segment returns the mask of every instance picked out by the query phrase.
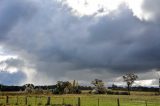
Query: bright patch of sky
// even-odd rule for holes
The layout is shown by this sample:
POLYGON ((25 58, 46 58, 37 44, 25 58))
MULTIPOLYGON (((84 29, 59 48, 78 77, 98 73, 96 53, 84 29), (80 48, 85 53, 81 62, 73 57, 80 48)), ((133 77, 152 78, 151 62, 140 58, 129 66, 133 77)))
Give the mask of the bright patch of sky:
POLYGON ((128 6, 133 12, 133 15, 138 17, 139 19, 144 20, 149 20, 151 17, 152 16, 148 13, 143 11, 142 6, 142 5, 144 1, 145 0, 125 0, 125 2, 128 6))
POLYGON ((79 16, 90 15, 101 16, 106 15, 115 10, 117 10, 120 5, 124 4, 128 6, 128 8, 132 10, 134 16, 138 17, 141 20, 150 20, 152 18, 152 14, 149 12, 144 11, 142 7, 143 7, 143 4, 144 0, 57 0, 60 1, 64 1, 62 2, 66 4, 74 10, 72 11, 75 15, 79 16))
POLYGON ((72 9, 73 7, 74 12, 79 15, 92 15, 98 13, 96 12, 101 13, 108 13, 110 11, 116 10, 121 3, 123 3, 124 0, 66 0, 66 2, 72 9))
POLYGON ((17 55, 7 54, 9 53, 6 54, 2 46, 0 46, 0 71, 6 71, 10 73, 15 73, 19 70, 15 67, 8 67, 8 65, 4 62, 2 61, 5 61, 9 59, 16 59, 19 57, 17 55), (8 70, 5 70, 6 69, 8 70))
MULTIPOLYGON (((74 10, 73 11, 75 14, 80 16, 87 15, 99 14, 104 13, 106 14, 110 12, 108 11, 111 11, 116 10, 121 3, 123 3, 124 0, 65 0, 66 1, 63 3, 65 3, 70 7, 74 10)), ((65 1, 63 0, 61 0, 59 1, 65 1)))
POLYGON ((15 55, 6 55, 2 54, 4 55, 0 55, 0 62, 11 58, 15 59, 19 57, 15 55))
POLYGON ((157 80, 153 79, 150 79, 148 80, 143 80, 135 81, 134 85, 137 86, 155 86, 155 87, 159 84, 155 85, 154 82, 155 81, 157 80))
MULTIPOLYGON (((158 84, 158 80, 156 79, 149 79, 147 80, 138 80, 134 82, 133 86, 140 86, 153 87, 158 87, 159 85, 158 84)), ((113 84, 119 86, 127 86, 126 83, 127 82, 121 81, 118 81, 114 82, 107 82, 106 86, 107 85, 108 86, 112 86, 113 84)))
POLYGON ((112 11, 117 10, 120 5, 125 4, 133 11, 133 15, 137 16, 138 18, 142 20, 144 19, 146 20, 150 18, 150 15, 146 13, 144 14, 143 10, 142 9, 142 4, 144 0, 58 0, 61 1, 65 1, 63 2, 67 4, 67 5, 73 9, 73 13, 80 16, 87 15, 102 15, 110 13, 112 11))

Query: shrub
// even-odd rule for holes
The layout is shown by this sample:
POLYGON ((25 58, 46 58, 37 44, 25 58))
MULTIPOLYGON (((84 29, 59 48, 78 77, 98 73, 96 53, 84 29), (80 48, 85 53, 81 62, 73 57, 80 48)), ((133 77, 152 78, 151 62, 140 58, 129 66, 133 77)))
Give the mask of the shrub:
POLYGON ((127 92, 119 92, 119 95, 129 95, 129 93, 127 92))
POLYGON ((124 92, 114 91, 109 90, 108 89, 107 94, 118 95, 129 95, 129 93, 128 92, 124 92))

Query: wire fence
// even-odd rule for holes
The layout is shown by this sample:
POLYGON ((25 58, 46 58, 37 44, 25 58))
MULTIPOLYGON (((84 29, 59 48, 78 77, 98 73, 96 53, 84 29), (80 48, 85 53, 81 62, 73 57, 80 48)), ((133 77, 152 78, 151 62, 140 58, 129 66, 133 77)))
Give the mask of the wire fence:
POLYGON ((110 98, 100 97, 102 98, 94 97, 63 97, 45 96, 0 96, 0 106, 160 106, 160 101, 158 100, 145 100, 131 99, 127 98, 129 99, 110 98))

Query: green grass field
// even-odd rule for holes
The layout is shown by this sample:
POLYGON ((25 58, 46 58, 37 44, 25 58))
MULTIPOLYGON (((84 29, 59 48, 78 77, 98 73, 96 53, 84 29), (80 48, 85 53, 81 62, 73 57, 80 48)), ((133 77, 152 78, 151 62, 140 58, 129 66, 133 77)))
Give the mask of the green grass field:
POLYGON ((118 99, 119 97, 119 100, 120 106, 160 106, 160 97, 158 96, 151 95, 151 93, 144 93, 137 95, 138 93, 138 92, 133 95, 133 92, 131 96, 127 95, 97 95, 85 94, 81 94, 73 95, 75 94, 65 95, 26 95, 20 95, 8 96, 8 102, 6 98, 6 96, 0 96, 0 106, 45 106, 47 102, 48 97, 50 97, 50 106, 57 106, 61 104, 70 104, 74 106, 77 106, 78 104, 78 98, 80 98, 80 106, 118 106, 117 98, 118 99), (26 99, 27 96, 27 101, 26 99), (7 101, 8 103, 6 103, 7 101))

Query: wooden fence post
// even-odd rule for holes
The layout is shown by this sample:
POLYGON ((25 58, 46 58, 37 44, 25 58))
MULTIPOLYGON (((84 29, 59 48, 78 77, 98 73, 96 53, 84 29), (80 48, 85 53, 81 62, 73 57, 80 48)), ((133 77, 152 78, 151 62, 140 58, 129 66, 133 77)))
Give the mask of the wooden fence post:
POLYGON ((9 98, 10 97, 6 96, 6 104, 9 104, 9 98))
POLYGON ((35 105, 37 105, 37 96, 35 96, 35 105))
POLYGON ((64 101, 64 97, 62 100, 62 104, 64 105, 65 104, 64 101))
POLYGON ((18 105, 18 95, 16 98, 16 105, 18 105))
POLYGON ((80 97, 78 97, 78 105, 76 106, 80 106, 81 105, 80 102, 80 97))
POLYGON ((26 95, 25 100, 25 105, 29 104, 28 103, 27 104, 28 100, 26 95))
POLYGON ((42 104, 42 97, 40 95, 39 100, 39 102, 37 103, 42 104))
POLYGON ((47 99, 47 104, 45 105, 50 105, 50 102, 51 98, 49 96, 47 99))
POLYGON ((147 101, 146 99, 145 104, 147 106, 147 101))
POLYGON ((98 99, 98 106, 99 106, 99 97, 98 99))
POLYGON ((117 106, 120 106, 120 101, 118 97, 117 102, 117 106))

